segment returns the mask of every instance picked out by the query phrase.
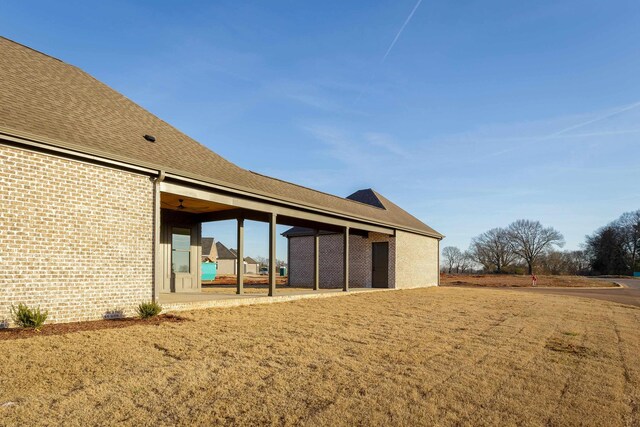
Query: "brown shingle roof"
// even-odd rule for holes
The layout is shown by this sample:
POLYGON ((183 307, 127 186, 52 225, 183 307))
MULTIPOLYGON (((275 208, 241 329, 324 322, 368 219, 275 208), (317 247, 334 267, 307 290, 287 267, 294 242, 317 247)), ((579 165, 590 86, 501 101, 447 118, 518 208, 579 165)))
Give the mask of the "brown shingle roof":
POLYGON ((214 238, 208 237, 202 237, 201 244, 202 242, 202 255, 204 256, 208 256, 211 254, 211 250, 214 242, 214 238))
POLYGON ((384 210, 255 173, 238 167, 142 108, 130 100, 78 68, 7 39, 0 36, 0 130, 9 133, 32 135, 34 139, 44 139, 53 145, 60 145, 118 160, 124 160, 134 164, 163 170, 187 177, 191 177, 287 202, 293 202, 312 208, 323 209, 377 223, 400 227, 435 236, 441 236, 431 228, 395 205, 387 205, 386 201, 378 197, 388 209, 384 210), (155 143, 145 140, 143 136, 148 134, 157 138, 155 143))
POLYGON ((216 242, 217 256, 218 254, 217 259, 235 259, 238 257, 237 256, 232 250, 228 249, 225 245, 220 242, 216 242))

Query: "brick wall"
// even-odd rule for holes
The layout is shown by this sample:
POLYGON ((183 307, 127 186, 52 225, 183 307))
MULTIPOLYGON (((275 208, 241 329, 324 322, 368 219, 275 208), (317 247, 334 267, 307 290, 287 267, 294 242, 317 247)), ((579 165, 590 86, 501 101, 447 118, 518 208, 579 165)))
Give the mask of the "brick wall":
MULTIPOLYGON (((389 242, 389 277, 390 287, 394 287, 395 251, 395 239, 391 236, 375 233, 370 233, 368 238, 354 235, 350 236, 349 267, 349 281, 351 287, 371 287, 372 257, 372 242, 389 242)), ((320 252, 319 256, 320 268, 320 288, 340 288, 343 284, 343 234, 328 234, 320 236, 320 252)), ((289 238, 289 284, 296 286, 311 286, 313 282, 313 236, 302 236, 289 238)))
MULTIPOLYGON (((437 285, 438 273, 438 239, 397 231, 395 237, 370 232, 368 238, 350 235, 350 287, 371 287, 372 279, 372 242, 389 242, 389 288, 407 288, 433 286, 437 285)), ((320 235, 320 287, 341 287, 343 271, 342 261, 343 247, 343 236, 340 234, 320 235)), ((311 286, 313 279, 313 236, 303 236, 290 238, 289 283, 296 286, 311 286)))
POLYGON ((397 289, 433 286, 437 286, 438 276, 438 241, 437 239, 401 231, 396 231, 396 271, 395 284, 397 289))
POLYGON ((121 312, 129 316, 139 302, 152 299, 153 280, 153 183, 146 176, 0 145, 0 324, 9 325, 10 305, 22 303, 49 310, 49 322, 62 322, 97 319, 107 316, 116 316, 121 312))

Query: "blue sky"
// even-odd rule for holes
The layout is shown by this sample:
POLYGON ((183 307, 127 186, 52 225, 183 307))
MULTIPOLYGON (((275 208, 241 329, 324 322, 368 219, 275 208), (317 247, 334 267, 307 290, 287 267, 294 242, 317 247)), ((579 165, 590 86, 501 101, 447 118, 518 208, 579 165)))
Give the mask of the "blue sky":
MULTIPOLYGON (((443 244, 467 248, 470 238, 486 230, 521 218, 536 219, 563 232, 569 249, 576 249, 587 234, 626 211, 640 209, 640 1, 433 1, 398 0, 392 1, 269 1, 163 2, 159 1, 59 2, 0 2, 0 26, 3 35, 82 68, 231 161, 252 170, 342 196, 370 186, 447 236, 443 244)), ((247 229, 247 254, 255 256, 266 255, 266 224, 250 224, 247 229)), ((213 235, 230 246, 236 246, 233 223, 205 226, 205 235, 213 235)), ((286 258, 285 247, 280 240, 278 258, 286 258)))

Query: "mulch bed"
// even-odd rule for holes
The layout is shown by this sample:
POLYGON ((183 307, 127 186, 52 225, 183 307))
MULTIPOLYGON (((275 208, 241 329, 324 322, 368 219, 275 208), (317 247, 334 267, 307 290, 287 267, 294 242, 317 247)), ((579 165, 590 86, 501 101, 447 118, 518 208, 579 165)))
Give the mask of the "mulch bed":
POLYGON ((77 332, 94 331, 106 329, 113 329, 129 327, 139 325, 150 325, 157 326, 163 323, 178 323, 190 320, 189 319, 171 314, 162 314, 155 317, 147 319, 131 318, 121 318, 69 323, 51 324, 46 324, 38 331, 31 329, 14 328, 4 329, 0 329, 0 341, 8 340, 23 339, 38 336, 61 335, 77 332))

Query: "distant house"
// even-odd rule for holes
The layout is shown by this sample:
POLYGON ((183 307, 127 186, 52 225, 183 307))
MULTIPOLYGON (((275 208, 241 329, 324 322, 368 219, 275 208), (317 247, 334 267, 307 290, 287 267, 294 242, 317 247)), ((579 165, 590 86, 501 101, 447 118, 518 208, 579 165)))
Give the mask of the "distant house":
MULTIPOLYGON (((217 253, 218 274, 237 274, 237 251, 234 249, 230 249, 220 242, 215 242, 215 245, 217 253)), ((260 266, 259 262, 249 257, 245 257, 243 262, 244 274, 259 274, 259 270, 260 266)), ((203 246, 204 244, 204 238, 203 240, 203 246)))
POLYGON ((202 237, 202 251, 201 262, 217 262, 217 247, 215 243, 215 239, 210 237, 202 237))
POLYGON ((245 268, 245 273, 248 274, 259 274, 260 264, 259 262, 250 257, 246 257, 244 260, 245 268))
POLYGON ((218 274, 237 274, 237 254, 235 251, 228 248, 220 242, 215 242, 217 252, 218 274))

